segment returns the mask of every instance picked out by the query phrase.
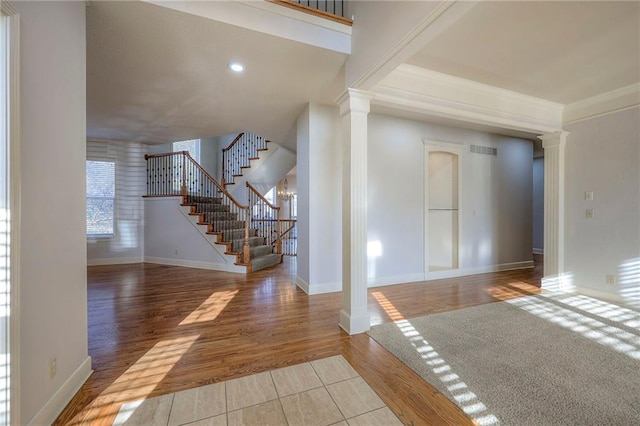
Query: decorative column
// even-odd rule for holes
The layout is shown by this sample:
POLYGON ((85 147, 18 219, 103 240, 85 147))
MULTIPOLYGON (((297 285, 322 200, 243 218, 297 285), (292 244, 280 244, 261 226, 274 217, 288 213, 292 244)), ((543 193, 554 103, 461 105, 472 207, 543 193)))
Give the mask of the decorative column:
POLYGON ((564 244, 565 196, 564 192, 565 158, 565 152, 566 140, 569 132, 559 131, 554 133, 538 136, 542 141, 544 152, 544 268, 543 287, 555 290, 560 290, 562 286, 561 278, 564 271, 564 244))
POLYGON ((366 255, 367 239, 367 116, 369 112, 372 94, 349 88, 338 100, 343 129, 342 136, 343 153, 342 198, 342 284, 343 303, 340 315, 340 326, 350 335, 364 332, 370 329, 370 319, 367 309, 367 259, 366 255))

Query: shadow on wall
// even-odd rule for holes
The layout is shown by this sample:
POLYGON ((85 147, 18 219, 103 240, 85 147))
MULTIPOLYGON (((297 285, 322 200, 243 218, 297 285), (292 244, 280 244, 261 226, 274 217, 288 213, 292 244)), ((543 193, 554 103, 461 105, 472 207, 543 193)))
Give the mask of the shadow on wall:
POLYGON ((640 308, 640 258, 634 258, 626 261, 620 264, 618 271, 619 294, 629 306, 640 308))

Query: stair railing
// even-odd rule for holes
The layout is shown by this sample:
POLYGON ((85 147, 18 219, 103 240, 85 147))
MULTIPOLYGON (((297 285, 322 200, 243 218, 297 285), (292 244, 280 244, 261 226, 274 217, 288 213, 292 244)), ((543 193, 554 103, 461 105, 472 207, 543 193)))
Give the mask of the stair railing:
POLYGON ((226 188, 227 185, 235 183, 235 177, 242 176, 243 168, 249 168, 251 159, 259 159, 259 151, 267 150, 267 139, 250 132, 243 132, 238 135, 227 147, 222 150, 222 185, 226 188))
POLYGON ((229 212, 237 214, 237 220, 244 221, 245 232, 244 230, 243 264, 249 264, 250 260, 249 233, 249 207, 241 204, 199 164, 190 156, 188 150, 168 153, 149 155, 145 155, 147 166, 147 197, 183 196, 183 203, 198 202, 198 197, 211 198, 222 198, 222 204, 229 206, 229 212))
POLYGON ((280 245, 282 248, 282 254, 289 256, 297 256, 297 220, 293 219, 281 219, 279 226, 279 237, 280 245))
POLYGON ((257 230, 257 235, 265 239, 265 245, 272 245, 275 253, 280 254, 282 253, 281 241, 279 232, 280 228, 280 207, 274 206, 248 182, 245 183, 248 190, 248 201, 250 221, 250 227, 257 230))

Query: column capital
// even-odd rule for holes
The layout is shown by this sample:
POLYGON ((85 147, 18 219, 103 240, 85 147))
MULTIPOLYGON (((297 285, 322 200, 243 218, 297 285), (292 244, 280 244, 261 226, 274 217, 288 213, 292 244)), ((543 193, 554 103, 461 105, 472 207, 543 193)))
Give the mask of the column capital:
POLYGON ((348 88, 336 99, 336 103, 340 106, 340 115, 343 116, 349 112, 359 112, 367 114, 370 110, 370 102, 374 96, 372 93, 356 89, 348 88))
POLYGON ((556 146, 562 146, 566 144, 566 139, 570 132, 564 131, 556 131, 558 132, 544 134, 538 137, 542 142, 543 148, 550 148, 556 146))

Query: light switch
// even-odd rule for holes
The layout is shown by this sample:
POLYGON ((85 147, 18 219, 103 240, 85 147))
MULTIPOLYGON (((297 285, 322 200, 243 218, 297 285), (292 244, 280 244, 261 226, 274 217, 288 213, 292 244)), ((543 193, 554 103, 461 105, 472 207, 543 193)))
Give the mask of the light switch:
POLYGON ((588 191, 586 192, 585 193, 585 200, 591 201, 592 199, 593 201, 593 191, 588 191))
POLYGON ((592 209, 587 209, 585 215, 586 218, 589 219, 593 219, 594 217, 594 210, 592 209))

